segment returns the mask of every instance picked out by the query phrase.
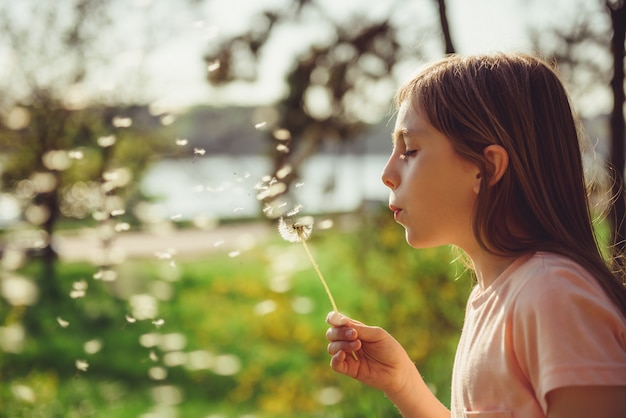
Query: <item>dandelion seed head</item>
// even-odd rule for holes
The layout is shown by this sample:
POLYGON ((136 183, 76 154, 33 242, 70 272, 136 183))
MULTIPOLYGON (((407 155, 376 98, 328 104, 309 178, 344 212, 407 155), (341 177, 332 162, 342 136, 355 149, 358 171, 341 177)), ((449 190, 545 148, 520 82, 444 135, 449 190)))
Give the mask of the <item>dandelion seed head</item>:
POLYGON ((39 294, 39 290, 36 284, 31 280, 25 277, 15 275, 11 275, 0 280, 0 295, 6 299, 10 305, 17 306, 27 306, 32 305, 37 301, 39 294))
POLYGON ((13 384, 11 387, 11 391, 14 397, 19 400, 32 404, 36 403, 36 395, 34 390, 29 386, 21 384, 13 384))
POLYGON ((281 237, 290 242, 296 243, 305 241, 309 238, 312 231, 313 221, 313 217, 305 217, 295 220, 285 220, 285 218, 281 217, 278 223, 278 230, 281 237))

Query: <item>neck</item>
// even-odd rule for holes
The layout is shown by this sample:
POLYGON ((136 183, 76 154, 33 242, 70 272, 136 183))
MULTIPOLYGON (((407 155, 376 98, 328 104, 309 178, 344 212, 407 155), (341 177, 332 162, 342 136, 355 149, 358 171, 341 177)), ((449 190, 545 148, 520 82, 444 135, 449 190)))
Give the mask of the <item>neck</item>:
POLYGON ((481 249, 481 250, 468 255, 472 262, 479 285, 483 289, 484 289, 491 285, 519 256, 500 256, 489 253, 481 249))

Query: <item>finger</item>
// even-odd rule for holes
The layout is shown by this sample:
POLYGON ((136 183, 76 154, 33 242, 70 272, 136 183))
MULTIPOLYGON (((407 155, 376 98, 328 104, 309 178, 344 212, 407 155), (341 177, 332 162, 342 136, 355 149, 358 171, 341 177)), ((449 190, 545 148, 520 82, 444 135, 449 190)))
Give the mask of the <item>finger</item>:
POLYGON ((326 338, 330 341, 337 341, 341 340, 346 341, 352 341, 356 339, 358 335, 357 331, 355 329, 347 327, 332 327, 327 330, 326 334, 326 338))
POLYGON ((327 349, 329 354, 334 355, 341 351, 352 352, 360 350, 362 346, 362 342, 358 339, 354 341, 334 341, 328 344, 327 349))
POLYGON ((348 365, 346 360, 347 356, 345 351, 340 351, 331 357, 330 364, 331 368, 337 372, 345 374, 348 372, 348 365))

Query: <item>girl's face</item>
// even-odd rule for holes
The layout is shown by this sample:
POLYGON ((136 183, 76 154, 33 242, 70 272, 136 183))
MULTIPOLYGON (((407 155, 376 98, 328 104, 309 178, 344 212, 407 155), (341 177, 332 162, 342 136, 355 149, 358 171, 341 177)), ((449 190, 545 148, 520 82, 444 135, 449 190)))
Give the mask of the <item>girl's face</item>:
POLYGON ((461 158, 455 151, 450 140, 443 134, 430 125, 419 109, 415 109, 410 103, 404 102, 400 107, 392 139, 393 143, 393 151, 383 171, 382 178, 385 185, 390 188, 389 206, 394 213, 395 220, 406 228, 406 240, 412 247, 421 248, 450 244, 459 246, 467 251, 475 244, 472 228, 473 209, 480 186, 480 171, 476 165, 461 158))

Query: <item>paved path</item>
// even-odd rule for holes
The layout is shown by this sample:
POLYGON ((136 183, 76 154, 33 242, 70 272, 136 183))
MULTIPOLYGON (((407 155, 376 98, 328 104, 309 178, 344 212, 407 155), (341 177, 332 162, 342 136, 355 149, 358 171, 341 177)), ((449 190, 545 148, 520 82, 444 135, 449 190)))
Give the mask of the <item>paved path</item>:
MULTIPOLYGON (((168 254, 175 257, 196 256, 217 251, 231 253, 248 249, 266 237, 275 230, 270 224, 263 222, 219 226, 215 228, 206 230, 191 229, 187 230, 173 230, 158 232, 120 232, 116 234, 112 249, 115 256, 126 258, 137 258, 156 257, 167 258, 168 254)), ((54 244, 61 258, 68 261, 96 261, 102 258, 102 245, 95 230, 90 229, 82 232, 66 235, 62 234, 55 237, 54 244)))

